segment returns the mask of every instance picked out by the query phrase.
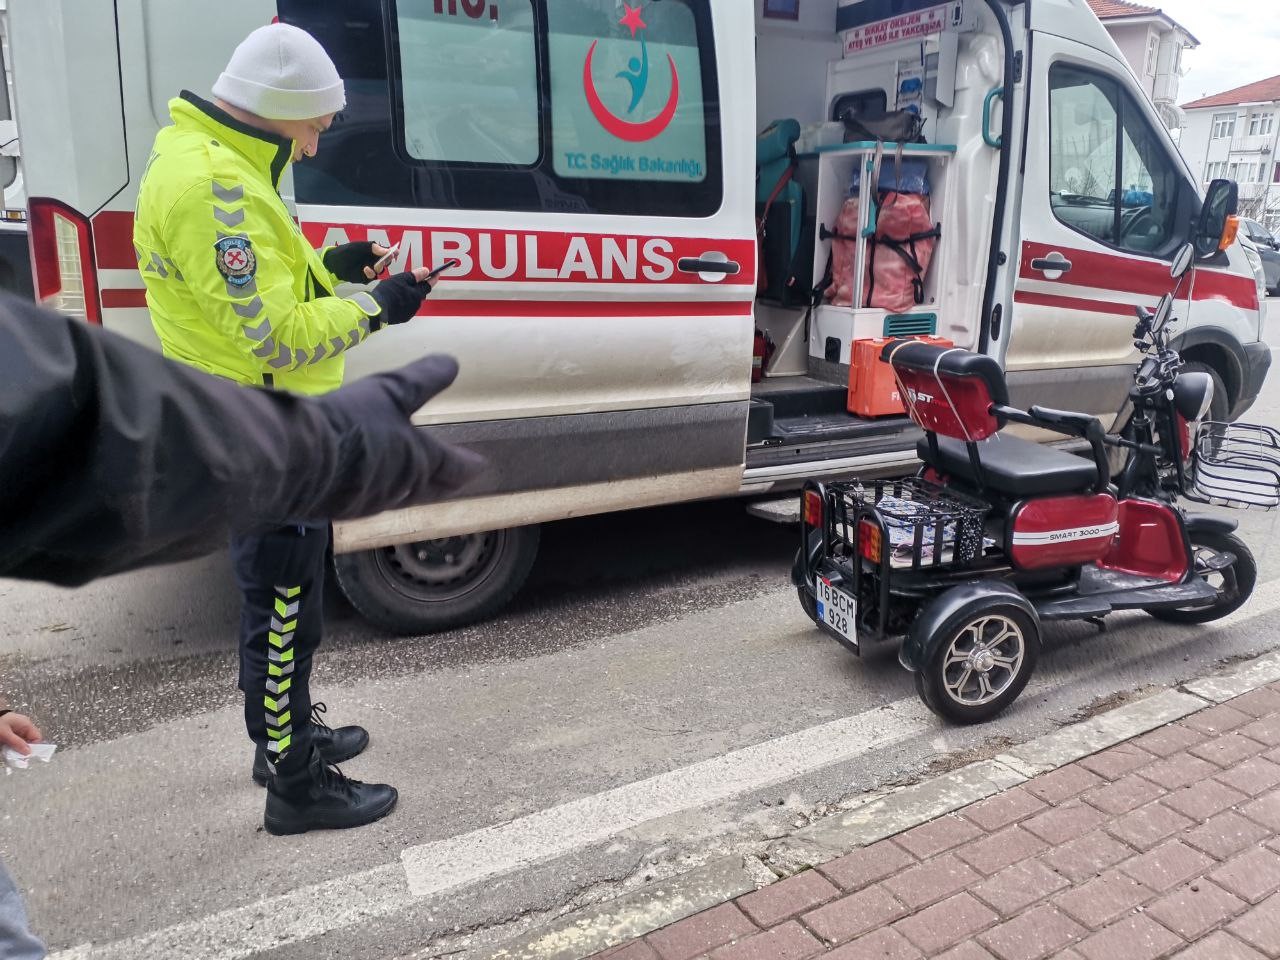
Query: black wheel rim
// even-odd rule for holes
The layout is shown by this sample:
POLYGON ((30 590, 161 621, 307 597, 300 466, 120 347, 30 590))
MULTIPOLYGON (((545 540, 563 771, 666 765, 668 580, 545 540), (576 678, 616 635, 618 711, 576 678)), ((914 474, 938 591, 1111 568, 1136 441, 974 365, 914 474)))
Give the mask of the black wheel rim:
POLYGON ((385 547, 374 552, 376 566, 387 582, 405 597, 417 601, 439 603, 459 599, 472 591, 489 577, 497 566, 503 553, 506 541, 506 531, 493 531, 385 547))

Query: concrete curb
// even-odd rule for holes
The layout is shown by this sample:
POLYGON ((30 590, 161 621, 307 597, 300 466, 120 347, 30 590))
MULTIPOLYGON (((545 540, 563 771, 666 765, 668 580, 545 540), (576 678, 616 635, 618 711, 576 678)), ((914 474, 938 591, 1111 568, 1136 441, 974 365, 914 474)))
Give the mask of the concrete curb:
MULTIPOLYGON (((921 782, 799 830, 768 846, 768 861, 788 876, 897 834, 1147 732, 1280 680, 1280 652, 1272 652, 1248 661, 1227 672, 1201 678, 1111 710, 1027 742, 1000 755, 921 782)), ((763 887, 759 861, 754 869, 742 858, 734 855, 611 901, 580 910, 510 942, 495 951, 479 955, 486 960, 581 960, 763 887)))

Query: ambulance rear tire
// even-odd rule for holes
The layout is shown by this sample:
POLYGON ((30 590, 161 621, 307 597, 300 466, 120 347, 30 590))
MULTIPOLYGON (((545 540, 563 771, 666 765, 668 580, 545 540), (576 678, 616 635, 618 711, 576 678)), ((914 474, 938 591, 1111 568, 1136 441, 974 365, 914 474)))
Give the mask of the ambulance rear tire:
POLYGON ((383 630, 402 635, 429 634, 465 626, 491 617, 505 607, 524 584, 536 558, 540 537, 540 527, 528 526, 405 544, 334 556, 335 577, 344 596, 364 619, 383 630))

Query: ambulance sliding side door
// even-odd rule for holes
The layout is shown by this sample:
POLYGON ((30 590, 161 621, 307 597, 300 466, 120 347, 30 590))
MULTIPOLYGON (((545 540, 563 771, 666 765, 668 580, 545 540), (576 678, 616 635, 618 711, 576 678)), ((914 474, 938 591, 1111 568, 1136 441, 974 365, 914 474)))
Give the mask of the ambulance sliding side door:
POLYGON ((352 375, 387 369, 434 350, 459 359, 460 379, 419 418, 488 456, 497 474, 483 502, 343 533, 361 547, 428 527, 433 537, 636 506, 739 492, 750 390, 755 262, 753 207, 754 70, 752 17, 738 0, 674 0, 625 6, 610 0, 357 0, 336 4, 280 0, 280 16, 319 37, 347 79, 348 105, 323 140, 318 157, 294 170, 302 229, 317 245, 366 238, 401 244, 397 270, 457 258, 463 264, 437 286, 418 321, 383 332, 349 357, 352 375), (518 515, 504 501, 504 494, 521 494, 518 515))

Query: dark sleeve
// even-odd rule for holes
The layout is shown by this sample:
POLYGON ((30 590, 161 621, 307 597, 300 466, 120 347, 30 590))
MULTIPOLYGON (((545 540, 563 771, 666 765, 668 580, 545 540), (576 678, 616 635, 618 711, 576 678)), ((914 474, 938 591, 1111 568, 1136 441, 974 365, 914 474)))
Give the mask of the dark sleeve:
POLYGON ((0 296, 0 575, 74 584, 135 567, 193 557, 225 546, 229 534, 288 523, 357 517, 447 497, 476 482, 483 463, 472 453, 434 440, 429 430, 411 426, 411 413, 452 382, 458 369, 451 358, 431 355, 397 371, 366 378, 323 398, 310 399, 235 385, 173 362, 123 338, 7 296, 0 296))

